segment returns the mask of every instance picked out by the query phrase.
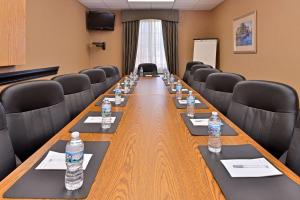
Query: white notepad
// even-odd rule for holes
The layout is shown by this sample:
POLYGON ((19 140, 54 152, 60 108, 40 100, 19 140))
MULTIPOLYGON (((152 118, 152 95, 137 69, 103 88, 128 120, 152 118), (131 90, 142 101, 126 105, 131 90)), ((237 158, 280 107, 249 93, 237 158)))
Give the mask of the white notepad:
POLYGON ((184 88, 183 87, 182 91, 188 91, 188 89, 184 88))
POLYGON ((229 173, 231 177, 264 177, 282 175, 282 172, 281 172, 276 168, 268 161, 264 158, 258 158, 256 159, 231 159, 221 160, 221 162, 229 173))
MULTIPOLYGON (((111 98, 105 97, 105 99, 111 102, 115 102, 115 98, 111 98)), ((121 98, 121 102, 125 101, 124 100, 124 98, 121 98)))
MULTIPOLYGON (((179 104, 187 104, 187 100, 178 100, 179 104)), ((201 102, 199 100, 195 100, 195 104, 200 104, 201 102)))
POLYGON ((194 127, 195 126, 208 126, 208 123, 209 119, 190 119, 194 127))
MULTIPOLYGON (((34 169, 39 170, 66 170, 66 165, 65 160, 66 162, 65 153, 60 153, 52 151, 49 151, 47 155, 43 161, 34 169)), ((83 170, 85 170, 88 165, 89 162, 93 155, 94 154, 84 154, 83 165, 83 170)))
POLYGON ((154 75, 144 75, 147 77, 152 77, 154 75))
MULTIPOLYGON (((90 116, 83 122, 86 123, 102 123, 102 117, 98 116, 90 116)), ((116 117, 111 117, 110 123, 114 123, 116 119, 116 117)))

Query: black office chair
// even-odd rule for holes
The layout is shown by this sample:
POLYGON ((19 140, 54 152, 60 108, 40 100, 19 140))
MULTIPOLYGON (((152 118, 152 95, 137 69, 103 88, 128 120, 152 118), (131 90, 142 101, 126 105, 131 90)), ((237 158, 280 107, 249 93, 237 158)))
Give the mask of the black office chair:
POLYGON ((69 74, 65 75, 59 76, 53 78, 52 80, 54 80, 60 83, 63 87, 66 104, 72 119, 74 118, 91 103, 94 99, 93 91, 92 91, 91 87, 91 83, 89 77, 85 74, 69 74))
POLYGON ((1 92, 1 100, 6 111, 7 124, 15 152, 22 162, 25 160, 51 138, 70 121, 69 113, 65 104, 63 88, 57 81, 33 81, 16 84, 8 87, 1 92))
POLYGON ((295 127, 294 128, 293 134, 290 145, 288 151, 284 153, 284 154, 280 159, 285 165, 293 171, 299 176, 300 176, 300 115, 298 115, 298 116, 295 127))
POLYGON ((277 158, 278 158, 288 149, 293 132, 294 124, 295 126, 296 117, 299 106, 298 96, 295 90, 289 86, 279 83, 264 81, 242 81, 235 86, 231 103, 227 112, 227 116, 238 126, 251 137, 277 158))
POLYGON ((115 66, 111 66, 114 68, 115 72, 115 83, 117 83, 121 78, 120 71, 119 73, 119 68, 115 66))
POLYGON ((157 75, 158 73, 157 69, 157 65, 153 63, 141 63, 143 64, 139 64, 138 69, 138 73, 142 67, 143 68, 143 72, 145 76, 147 74, 152 75, 157 75))
POLYGON ((104 70, 104 71, 106 75, 106 81, 108 88, 109 88, 115 84, 115 78, 116 72, 114 68, 110 66, 97 66, 99 67, 95 67, 95 69, 100 69, 104 70))
POLYGON ((233 90, 236 84, 241 81, 245 80, 246 79, 242 76, 237 74, 231 73, 211 73, 207 78, 205 85, 204 97, 221 112, 226 115, 229 105, 231 101, 233 90))
POLYGON ((4 109, 1 103, 0 104, 0 158, 1 156, 0 163, 0 181, 6 177, 6 176, 16 168, 16 161, 14 152, 13 148, 8 131, 7 126, 4 109))
POLYGON ((194 74, 196 70, 206 68, 204 69, 208 68, 212 68, 212 66, 203 64, 197 64, 193 66, 192 66, 191 70, 189 74, 187 82, 189 86, 190 84, 190 87, 193 83, 193 80, 194 74))
POLYGON ((205 64, 199 61, 190 61, 192 62, 188 62, 186 65, 186 68, 185 72, 183 76, 183 81, 187 83, 188 83, 188 78, 190 74, 191 69, 194 65, 199 64, 205 64))
POLYGON ((209 74, 221 72, 217 69, 211 68, 200 68, 195 71, 193 75, 193 81, 191 85, 191 87, 195 90, 200 94, 203 96, 204 96, 205 86, 206 80, 209 74))
POLYGON ((80 71, 80 73, 85 74, 89 77, 91 83, 91 87, 94 95, 95 100, 97 98, 105 92, 109 87, 109 86, 106 80, 106 75, 104 70, 102 69, 86 69, 88 70, 84 70, 80 71))

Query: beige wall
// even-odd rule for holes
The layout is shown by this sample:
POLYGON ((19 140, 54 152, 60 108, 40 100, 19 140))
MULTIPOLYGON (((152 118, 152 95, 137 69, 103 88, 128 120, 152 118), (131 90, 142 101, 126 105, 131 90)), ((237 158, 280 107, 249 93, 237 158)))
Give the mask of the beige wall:
POLYGON ((106 65, 114 65, 119 67, 122 73, 122 28, 121 15, 121 11, 114 11, 112 12, 116 14, 115 26, 114 31, 90 31, 90 42, 106 42, 106 50, 103 50, 94 46, 91 46, 90 51, 90 62, 91 66, 106 65))
POLYGON ((86 8, 80 4, 77 0, 27 0, 26 44, 26 64, 23 66, 16 66, 17 70, 37 68, 42 67, 59 65, 60 67, 59 73, 72 73, 77 72, 81 69, 89 66, 89 35, 86 30, 85 21, 85 16, 86 8))
POLYGON ((300 72, 300 52, 299 48, 300 40, 300 11, 299 13, 300 4, 300 0, 247 0, 226 0, 225 2, 213 10, 212 14, 213 24, 211 35, 220 38, 220 65, 222 70, 240 73, 246 76, 247 79, 259 79, 277 81, 286 83, 294 87, 300 95, 300 80, 299 76, 300 72), (232 23, 233 19, 255 10, 257 10, 257 54, 233 54, 232 35, 232 23))
POLYGON ((198 38, 202 38, 209 37, 210 28, 211 22, 210 14, 209 12, 197 11, 180 11, 180 17, 178 27, 178 33, 179 41, 178 45, 179 57, 179 75, 182 77, 184 73, 186 65, 186 63, 192 60, 193 58, 193 46, 194 42, 193 39, 198 38))

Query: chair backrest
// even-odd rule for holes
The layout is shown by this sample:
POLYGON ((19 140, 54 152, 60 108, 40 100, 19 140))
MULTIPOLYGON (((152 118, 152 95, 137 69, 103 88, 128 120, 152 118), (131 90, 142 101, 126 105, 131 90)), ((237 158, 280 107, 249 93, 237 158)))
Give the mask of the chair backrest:
POLYGON ((95 99, 105 92, 109 87, 109 86, 106 80, 106 74, 104 70, 102 69, 86 69, 88 70, 84 70, 80 71, 80 73, 85 74, 89 77, 91 84, 92 89, 94 96, 95 99))
POLYGON ((188 78, 190 71, 192 67, 193 66, 197 64, 203 64, 202 62, 198 61, 190 61, 192 62, 188 62, 186 65, 185 73, 184 73, 183 77, 183 81, 187 83, 188 82, 188 78))
POLYGON ((191 86, 193 82, 193 79, 195 71, 199 69, 208 68, 213 68, 212 66, 203 64, 197 64, 193 66, 192 65, 190 72, 188 76, 188 84, 191 86))
POLYGON ((191 86, 194 90, 196 90, 199 94, 204 95, 205 87, 205 83, 208 76, 209 75, 213 73, 216 73, 221 72, 217 69, 211 68, 200 68, 195 71, 193 75, 193 80, 191 86))
POLYGON ((157 74, 157 65, 153 63, 141 63, 143 64, 139 64, 138 69, 139 72, 141 67, 142 69, 143 67, 143 72, 146 73, 151 73, 155 75, 157 74))
POLYGON ((261 145, 277 158, 281 156, 288 148, 292 136, 299 104, 298 96, 295 90, 289 86, 279 83, 264 81, 242 81, 235 86, 231 103, 227 112, 227 116, 238 126, 261 145))
POLYGON ((288 167, 293 171, 299 176, 300 176, 300 116, 298 113, 298 116, 294 130, 291 142, 288 150, 285 164, 288 167))
POLYGON ((94 68, 96 69, 100 69, 104 70, 106 77, 106 81, 109 89, 113 84, 114 86, 115 81, 115 78, 116 72, 114 68, 110 66, 98 66, 94 68))
POLYGON ((212 73, 207 77, 205 85, 204 97, 221 112, 224 114, 226 114, 230 103, 235 85, 239 82, 244 80, 246 79, 242 76, 237 74, 229 73, 212 73))
POLYGON ((1 100, 6 111, 7 124, 15 152, 19 158, 23 161, 26 159, 66 125, 70 120, 69 113, 65 104, 63 89, 59 83, 55 81, 48 81, 33 81, 15 84, 8 87, 1 92, 1 100))
POLYGON ((93 91, 92 91, 91 87, 91 83, 89 77, 85 74, 66 74, 68 75, 63 75, 55 77, 51 80, 54 80, 58 82, 62 85, 64 91, 65 101, 71 117, 72 118, 76 117, 79 113, 87 107, 94 99, 93 91))
POLYGON ((119 73, 119 68, 116 66, 112 66, 114 69, 116 74, 115 75, 115 80, 116 78, 115 82, 118 82, 121 78, 120 71, 119 73))
POLYGON ((0 181, 4 178, 12 171, 16 168, 16 161, 14 152, 13 148, 8 131, 7 126, 4 109, 1 103, 0 104, 0 159, 0 181))

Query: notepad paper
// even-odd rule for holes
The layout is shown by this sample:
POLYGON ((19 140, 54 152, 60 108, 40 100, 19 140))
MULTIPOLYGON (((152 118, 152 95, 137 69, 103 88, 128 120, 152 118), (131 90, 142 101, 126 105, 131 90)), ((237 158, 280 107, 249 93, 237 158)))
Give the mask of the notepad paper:
MULTIPOLYGON (((105 99, 111 102, 115 102, 115 98, 111 98, 105 97, 105 99)), ((125 101, 124 100, 124 98, 121 98, 121 102, 125 101)))
POLYGON ((147 77, 152 77, 154 75, 144 75, 147 77))
POLYGON ((182 91, 188 91, 188 89, 184 88, 183 87, 182 91))
MULTIPOLYGON (((98 116, 91 116, 87 118, 84 122, 85 123, 102 123, 102 117, 98 116)), ((110 123, 114 123, 116 119, 116 117, 111 117, 110 123)))
POLYGON ((276 168, 268 161, 264 158, 258 158, 256 159, 231 159, 221 160, 221 162, 229 173, 231 177, 264 177, 282 175, 282 172, 281 172, 276 168))
MULTIPOLYGON (((187 104, 187 100, 178 100, 179 104, 187 104)), ((201 102, 199 100, 195 100, 195 104, 200 104, 201 102)))
POLYGON ((190 119, 194 127, 195 126, 208 126, 208 123, 209 119, 190 119))
MULTIPOLYGON (((66 153, 60 153, 52 151, 49 151, 47 155, 43 161, 34 169, 39 170, 66 170, 66 166, 65 159, 66 161, 65 154, 66 153)), ((93 155, 94 154, 84 154, 83 165, 83 169, 84 171, 87 167, 89 162, 93 155)))

